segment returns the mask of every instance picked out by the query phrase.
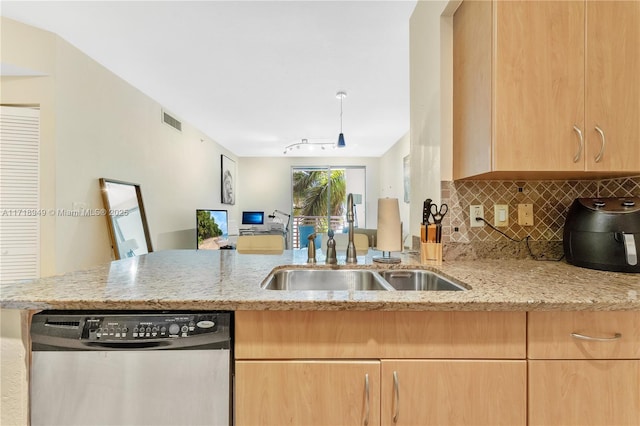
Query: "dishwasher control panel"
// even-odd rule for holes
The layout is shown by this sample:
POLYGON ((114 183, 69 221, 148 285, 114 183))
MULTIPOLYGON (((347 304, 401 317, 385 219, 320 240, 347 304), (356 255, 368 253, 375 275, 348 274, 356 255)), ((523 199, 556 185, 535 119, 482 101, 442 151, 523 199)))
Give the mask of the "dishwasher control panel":
POLYGON ((76 311, 60 312, 51 311, 34 315, 31 328, 34 341, 40 340, 44 344, 49 345, 53 343, 60 344, 62 340, 74 340, 83 347, 107 344, 130 344, 132 348, 164 347, 181 341, 188 342, 221 341, 230 340, 231 312, 186 312, 170 311, 137 313, 114 311, 80 312, 76 311))
POLYGON ((136 339, 178 338, 218 332, 218 314, 176 314, 170 315, 135 317, 110 316, 95 315, 85 319, 81 339, 97 340, 114 339, 124 339, 128 340, 136 339))

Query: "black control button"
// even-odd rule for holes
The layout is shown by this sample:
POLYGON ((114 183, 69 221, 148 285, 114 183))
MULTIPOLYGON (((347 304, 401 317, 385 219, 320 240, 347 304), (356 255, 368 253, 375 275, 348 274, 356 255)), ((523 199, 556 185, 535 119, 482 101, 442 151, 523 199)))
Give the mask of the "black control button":
POLYGON ((183 333, 187 333, 189 329, 188 326, 184 325, 181 330, 183 333))
POLYGON ((171 324, 169 328, 169 334, 173 334, 174 335, 179 333, 180 329, 179 325, 177 324, 171 324))

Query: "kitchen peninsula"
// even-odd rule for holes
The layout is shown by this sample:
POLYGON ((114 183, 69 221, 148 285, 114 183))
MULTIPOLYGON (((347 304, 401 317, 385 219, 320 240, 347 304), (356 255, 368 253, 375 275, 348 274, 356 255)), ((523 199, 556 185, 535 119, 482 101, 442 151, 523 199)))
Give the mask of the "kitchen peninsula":
MULTIPOLYGON (((312 415, 315 424, 394 424, 462 424, 525 425, 582 424, 587 417, 594 424, 639 424, 640 415, 640 277, 636 274, 611 273, 574 267, 562 261, 504 260, 450 261, 434 268, 420 265, 415 254, 403 254, 403 263, 392 268, 428 268, 467 288, 463 291, 289 291, 263 290, 260 285, 274 269, 306 268, 306 250, 285 251, 282 255, 242 255, 230 250, 211 251, 171 250, 116 261, 92 269, 1 287, 1 308, 34 311, 45 309, 124 310, 235 310, 235 424, 240 425, 308 424, 312 415), (461 394, 465 404, 452 397, 461 394)), ((374 252, 358 257, 358 265, 345 265, 343 256, 337 266, 324 265, 321 258, 315 268, 390 268, 372 262, 374 252)))
MULTIPOLYGON (((586 310, 601 311, 640 310, 640 277, 636 274, 614 273, 574 267, 563 261, 503 260, 446 261, 439 267, 423 267, 435 270, 469 289, 465 291, 418 292, 414 291, 312 291, 277 291, 260 289, 260 285, 273 269, 288 265, 306 269, 306 250, 289 250, 280 255, 244 255, 231 251, 168 250, 116 261, 86 270, 1 287, 0 302, 3 309, 40 310, 45 309, 206 309, 249 310, 318 310, 487 311, 586 310)), ((359 257, 355 268, 391 268, 371 262, 372 253, 359 257)), ((422 267, 417 255, 403 254, 403 263, 392 268, 422 267)), ((334 267, 345 268, 344 255, 334 267)), ((330 268, 320 259, 315 268, 330 268)))

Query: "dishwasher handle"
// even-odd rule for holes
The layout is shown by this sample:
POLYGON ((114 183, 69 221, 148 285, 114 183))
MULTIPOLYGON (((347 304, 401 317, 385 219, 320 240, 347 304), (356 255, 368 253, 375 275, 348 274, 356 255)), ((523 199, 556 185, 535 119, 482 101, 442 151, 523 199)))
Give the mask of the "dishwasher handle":
POLYGON ((120 342, 110 341, 100 342, 91 341, 87 342, 82 342, 83 345, 87 347, 99 349, 124 350, 156 349, 163 347, 170 346, 171 343, 166 341, 146 341, 124 342, 120 342))

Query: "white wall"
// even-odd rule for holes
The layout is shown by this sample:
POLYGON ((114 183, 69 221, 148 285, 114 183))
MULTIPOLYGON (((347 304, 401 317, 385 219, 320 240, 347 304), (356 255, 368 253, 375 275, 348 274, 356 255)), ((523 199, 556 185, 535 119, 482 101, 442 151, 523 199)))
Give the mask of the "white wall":
MULTIPOLYGON (((379 198, 397 198, 399 203, 400 217, 403 224, 403 234, 408 235, 411 229, 410 216, 410 204, 414 200, 410 192, 410 203, 404 202, 404 178, 403 161, 406 156, 410 154, 410 141, 409 132, 400 139, 381 157, 380 166, 379 181, 380 189, 379 198)), ((406 240, 405 245, 410 244, 410 240, 406 240)))
MULTIPOLYGON (((292 167, 299 166, 346 166, 366 166, 366 227, 375 228, 377 221, 377 199, 380 193, 378 176, 380 169, 381 159, 372 157, 343 158, 293 157, 271 157, 267 158, 259 157, 240 157, 238 165, 238 183, 236 220, 240 220, 241 210, 264 210, 267 215, 277 209, 288 213, 292 211, 291 180, 292 167)), ((359 227, 365 227, 362 223, 359 227)))
MULTIPOLYGON (((53 34, 43 31, 0 17, 0 50, 2 54, 2 61, 22 64, 26 68, 42 72, 43 76, 19 77, 2 77, 1 81, 0 102, 32 106, 39 105, 41 109, 40 118, 40 155, 41 159, 40 170, 40 192, 41 206, 55 206, 55 124, 54 79, 51 75, 55 67, 55 47, 56 39, 53 34)), ((40 260, 41 275, 51 275, 56 273, 55 238, 55 217, 41 217, 40 260)))
MULTIPOLYGON (((441 29, 442 21, 441 17, 449 2, 434 0, 432 1, 419 1, 410 19, 410 75, 411 97, 410 103, 411 173, 411 201, 410 213, 411 235, 419 236, 419 225, 422 219, 422 201, 430 197, 435 203, 440 203, 440 190, 442 175, 442 161, 444 153, 441 149, 442 144, 449 144, 442 137, 450 138, 450 130, 442 129, 443 121, 442 109, 443 89, 449 90, 448 85, 442 83, 452 78, 447 75, 441 75, 441 60, 448 55, 441 50, 441 33, 448 34, 446 29, 441 29)), ((450 160, 445 157, 445 168, 450 160)), ((448 114, 444 120, 445 126, 448 119, 448 114)), ((449 69, 445 66, 445 74, 449 69)))
MULTIPOLYGON (((161 106, 57 36, 2 17, 2 61, 43 72, 50 77, 2 78, 2 103, 40 105, 43 124, 41 129, 42 149, 41 167, 43 171, 41 209, 72 209, 74 203, 83 203, 89 208, 102 208, 98 179, 104 177, 140 184, 154 250, 173 248, 195 248, 195 209, 200 208, 226 208, 235 213, 235 206, 223 206, 220 202, 220 155, 224 154, 236 160, 235 156, 185 122, 181 134, 161 122, 161 106), (38 57, 51 50, 55 53, 46 62, 38 57)), ((43 219, 43 276, 81 269, 106 262, 112 259, 107 223, 104 217, 59 217, 43 219)))

